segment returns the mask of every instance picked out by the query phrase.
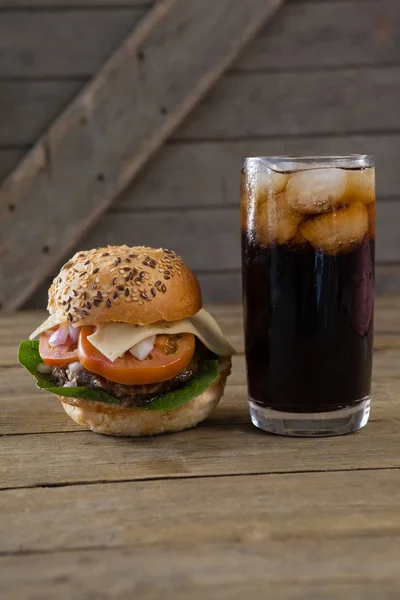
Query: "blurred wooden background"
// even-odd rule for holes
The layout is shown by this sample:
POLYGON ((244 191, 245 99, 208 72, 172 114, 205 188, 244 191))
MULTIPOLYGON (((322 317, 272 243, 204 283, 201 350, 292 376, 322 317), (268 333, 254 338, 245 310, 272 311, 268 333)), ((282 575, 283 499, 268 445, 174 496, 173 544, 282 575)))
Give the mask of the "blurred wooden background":
MULTIPOLYGON (((400 236, 397 231, 400 215, 399 172, 400 156, 400 0, 288 0, 161 149, 135 181, 77 244, 76 249, 108 244, 149 245, 171 247, 181 254, 199 275, 207 302, 235 302, 240 300, 239 182, 241 157, 246 155, 372 153, 377 157, 377 290, 382 293, 400 292, 400 236)), ((151 8, 151 3, 138 0, 0 0, 0 176, 5 177, 69 102, 98 70, 109 55, 151 8)), ((28 302, 27 307, 45 307, 48 279, 28 302)), ((250 4, 253 0, 236 0, 250 4)))

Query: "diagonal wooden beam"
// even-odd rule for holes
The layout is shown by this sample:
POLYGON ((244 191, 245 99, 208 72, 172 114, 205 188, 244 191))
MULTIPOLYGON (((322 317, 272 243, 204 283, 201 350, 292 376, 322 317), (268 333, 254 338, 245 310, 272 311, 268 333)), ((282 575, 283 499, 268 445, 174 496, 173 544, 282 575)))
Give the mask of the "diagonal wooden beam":
POLYGON ((132 32, 91 82, 60 116, 0 188, 0 303, 2 310, 10 311, 20 307, 67 252, 134 178, 145 164, 229 66, 245 45, 285 0, 252 0, 248 2, 236 0, 161 0, 137 28, 132 32))

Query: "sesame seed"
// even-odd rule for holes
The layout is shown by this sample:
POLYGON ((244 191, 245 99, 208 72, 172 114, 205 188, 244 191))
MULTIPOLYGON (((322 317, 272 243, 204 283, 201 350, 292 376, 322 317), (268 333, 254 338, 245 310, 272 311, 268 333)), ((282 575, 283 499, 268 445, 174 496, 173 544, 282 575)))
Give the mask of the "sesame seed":
POLYGON ((112 280, 112 284, 115 285, 117 281, 117 277, 116 277, 112 280))
POLYGON ((143 301, 139 301, 138 303, 139 305, 143 305, 145 303, 143 301))
POLYGON ((114 262, 114 264, 116 267, 119 263, 120 262, 116 259, 114 262))
POLYGON ((126 258, 125 260, 127 263, 131 263, 131 259, 130 258, 126 258))
POLYGON ((106 304, 106 305, 108 308, 111 307, 111 303, 110 299, 107 299, 106 304))
POLYGON ((132 258, 136 258, 137 255, 135 254, 129 254, 129 257, 132 258))
POLYGON ((71 306, 69 303, 66 308, 67 311, 69 311, 71 307, 71 306))
POLYGON ((62 302, 63 305, 66 305, 66 301, 64 299, 62 302))
POLYGON ((170 275, 170 271, 169 270, 165 270, 164 273, 166 275, 170 275))
POLYGON ((126 297, 129 296, 129 290, 127 287, 125 290, 125 295, 126 297))
POLYGON ((118 296, 118 292, 114 292, 113 295, 113 299, 116 299, 118 296))
POLYGON ((101 255, 102 257, 109 256, 109 253, 107 252, 105 253, 104 253, 101 255))
POLYGON ((90 302, 86 302, 85 307, 86 305, 86 308, 90 310, 91 306, 91 303, 90 302))
POLYGON ((165 293, 166 292, 166 288, 165 284, 162 284, 161 289, 162 293, 165 293))
POLYGON ((148 300, 148 297, 146 293, 145 292, 141 292, 140 295, 143 299, 148 300))
POLYGON ((151 288, 150 291, 150 292, 154 298, 156 296, 156 292, 155 288, 151 288))
POLYGON ((73 320, 73 317, 71 313, 68 313, 68 320, 71 321, 73 320))
POLYGON ((98 268, 97 268, 93 270, 92 274, 94 274, 98 273, 100 269, 98 268))
POLYGON ((81 313, 81 315, 85 317, 86 315, 87 317, 88 313, 86 310, 82 310, 81 313))
POLYGON ((164 278, 164 280, 170 280, 170 276, 169 275, 165 275, 164 278))
POLYGON ((132 271, 134 275, 137 275, 138 274, 138 270, 135 268, 133 268, 132 271))
POLYGON ((122 285, 118 285, 117 287, 116 285, 116 289, 122 291, 126 288, 122 285))
POLYGON ((162 282, 159 280, 155 282, 155 286, 157 287, 161 286, 162 282))
POLYGON ((98 284, 94 283, 92 285, 92 289, 95 290, 96 290, 98 286, 96 285, 98 284))
POLYGON ((81 273, 80 272, 79 277, 83 277, 87 272, 85 271, 81 273))
POLYGON ((74 288, 72 291, 74 296, 77 296, 78 294, 78 293, 74 288))
POLYGON ((143 271, 141 271, 139 275, 139 278, 142 279, 145 277, 145 272, 143 271))
POLYGON ((87 293, 85 290, 83 293, 83 299, 85 300, 87 297, 87 293))
POLYGON ((61 283, 62 282, 62 278, 60 276, 57 280, 57 283, 61 283))
POLYGON ((90 264, 90 260, 87 260, 84 264, 85 266, 89 264, 90 264))
POLYGON ((93 304, 96 308, 99 304, 99 301, 96 299, 93 300, 93 304))
POLYGON ((138 301, 138 298, 137 297, 133 297, 133 301, 136 302, 138 301))
POLYGON ((122 260, 121 257, 117 257, 116 261, 117 259, 117 264, 121 263, 122 260))

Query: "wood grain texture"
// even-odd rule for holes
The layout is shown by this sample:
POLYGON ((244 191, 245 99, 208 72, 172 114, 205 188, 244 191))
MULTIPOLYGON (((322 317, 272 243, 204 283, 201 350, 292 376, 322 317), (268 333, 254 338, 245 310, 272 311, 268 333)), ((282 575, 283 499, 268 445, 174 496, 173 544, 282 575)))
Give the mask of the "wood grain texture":
MULTIPOLYGON (((400 95, 400 69, 396 67, 380 67, 382 68, 346 69, 329 72, 322 70, 291 73, 239 73, 226 75, 195 111, 189 122, 178 129, 174 135, 175 140, 204 140, 221 139, 226 140, 303 135, 334 135, 394 133, 400 130, 400 119, 397 108, 400 95)), ((30 128, 24 134, 24 124, 29 121, 29 104, 24 98, 23 89, 27 90, 33 104, 40 98, 42 115, 41 122, 36 124, 36 129, 41 130, 51 122, 51 116, 58 111, 52 96, 63 98, 64 105, 73 92, 83 85, 82 79, 74 79, 66 81, 51 82, 51 89, 48 81, 6 81, 1 83, 2 104, 7 108, 8 127, 0 138, 0 144, 9 145, 34 143, 30 128), (15 127, 15 134, 11 133, 15 127)), ((173 104, 171 98, 168 104, 173 104)))
POLYGON ((351 537, 382 535, 400 539, 400 470, 376 471, 274 475, 208 478, 167 481, 134 482, 86 485, 70 487, 3 491, 0 496, 3 516, 0 539, 0 553, 70 550, 155 544, 184 543, 190 545, 215 542, 235 543, 296 541, 305 540, 336 540, 351 537), (183 497, 191 500, 182 503, 183 497), (59 519, 54 519, 55 514, 61 515, 59 519))
POLYGON ((361 65, 398 64, 400 56, 400 39, 398 33, 400 25, 400 8, 398 3, 391 0, 365 0, 361 2, 357 0, 325 0, 317 2, 291 2, 284 6, 273 22, 259 34, 235 66, 237 70, 285 69, 327 67, 361 65))
POLYGON ((5 177, 18 162, 22 158, 25 153, 25 149, 21 148, 17 148, 9 149, 0 148, 0 181, 5 177))
POLYGON ((168 600, 201 600, 208 596, 219 600, 263 597, 267 589, 269 598, 283 600, 375 600, 382 598, 396 599, 400 590, 398 579, 398 539, 389 535, 383 536, 348 537, 342 540, 314 540, 266 543, 253 540, 246 543, 182 544, 158 544, 125 549, 65 552, 46 555, 10 556, 0 558, 0 567, 4 573, 0 585, 0 590, 9 600, 61 600, 111 597, 115 600, 127 600, 133 597, 150 600, 162 597, 168 600))
POLYGON ((269 136, 315 134, 323 135, 333 132, 337 134, 366 133, 399 130, 400 118, 397 108, 400 95, 400 69, 396 67, 380 67, 382 68, 346 69, 330 72, 323 70, 287 73, 246 73, 228 74, 200 105, 189 122, 181 127, 175 134, 176 139, 203 139, 218 138, 231 139, 269 136))
POLYGON ((0 81, 0 145, 8 146, 29 145, 33 144, 36 140, 74 97, 84 84, 84 80, 78 79, 61 81, 38 81, 32 80, 10 81, 0 81))
POLYGON ((86 8, 95 9, 100 6, 112 9, 123 7, 128 7, 151 8, 157 0, 0 0, 0 8, 17 9, 27 9, 31 10, 47 8, 52 9, 61 8, 59 9, 72 8, 77 8, 81 9, 86 8))
POLYGON ((0 19, 0 77, 51 77, 92 76, 147 12, 146 8, 132 8, 108 10, 71 10, 34 12, 30 11, 4 12, 0 19))
POLYGON ((400 389, 398 380, 385 381, 381 381, 376 389, 371 421, 361 433, 339 438, 326 438, 318 442, 318 462, 315 458, 315 440, 269 436, 257 430, 250 424, 247 414, 247 401, 242 389, 239 409, 243 413, 240 419, 209 420, 196 428, 173 435, 132 439, 101 436, 85 431, 0 436, 0 488, 23 488, 27 487, 130 480, 167 479, 228 475, 234 470, 235 475, 246 474, 319 471, 335 471, 400 468, 400 443, 398 433, 400 418, 400 407, 397 401, 400 389), (62 451, 54 452, 55 446, 62 445, 62 451))
MULTIPOLYGON (((399 63, 400 43, 397 33, 400 23, 400 13, 398 5, 391 0, 380 0, 378 4, 373 0, 326 0, 322 2, 289 2, 270 25, 261 31, 245 53, 234 66, 234 70, 270 70, 283 69, 393 64, 399 63)), ((113 51, 137 20, 150 6, 149 2, 129 0, 116 1, 106 0, 20 0, 13 2, 2 0, 0 6, 17 7, 30 9, 3 13, 0 22, 0 47, 2 58, 0 65, 0 76, 25 77, 72 75, 93 75, 104 59, 113 51), (36 5, 49 10, 31 11, 36 5), (68 10, 53 10, 61 7, 68 10)))
POLYGON ((0 302, 7 310, 20 306, 76 241, 126 186, 236 57, 245 44, 281 4, 280 0, 256 1, 250 5, 238 4, 232 0, 205 0, 200 5, 177 0, 159 3, 137 30, 129 36, 91 83, 68 108, 2 186, 0 190, 0 207, 9 201, 17 207, 13 214, 3 210, 0 216, 1 292, 0 302), (36 222, 35 232, 28 234, 24 222, 36 222), (24 249, 16 243, 23 234, 25 241, 24 249), (37 220, 38 205, 42 208, 42 218, 37 220), (201 50, 202 61, 193 62, 193 57, 198 57, 201 50), (22 259, 25 268, 16 270, 22 259), (84 160, 86 168, 80 169, 84 160))

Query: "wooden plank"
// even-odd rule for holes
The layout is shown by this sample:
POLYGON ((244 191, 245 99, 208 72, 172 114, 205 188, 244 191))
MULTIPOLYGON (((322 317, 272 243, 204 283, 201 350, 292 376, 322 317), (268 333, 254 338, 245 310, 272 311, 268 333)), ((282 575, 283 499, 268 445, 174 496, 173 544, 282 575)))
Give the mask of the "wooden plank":
POLYGON ((323 543, 319 540, 299 540, 268 542, 259 542, 255 539, 237 540, 233 543, 190 544, 151 544, 132 548, 54 553, 46 555, 7 556, 0 558, 0 567, 3 573, 0 590, 8 600, 45 600, 79 598, 102 598, 111 597, 116 600, 138 597, 142 600, 152 600, 162 597, 168 600, 201 599, 208 597, 218 600, 265 597, 266 589, 270 598, 288 600, 374 600, 378 598, 394 599, 398 597, 398 537, 376 535, 327 541, 323 543))
POLYGON ((157 5, 137 30, 130 35, 96 77, 61 116, 14 173, 6 180, 0 190, 0 206, 11 203, 17 208, 12 214, 2 211, 0 219, 1 291, 0 302, 5 309, 11 310, 21 305, 69 249, 135 176, 165 140, 211 87, 263 24, 281 4, 281 0, 256 0, 250 5, 238 4, 232 0, 205 0, 201 3, 188 3, 183 0, 169 0, 157 5), (25 224, 34 221, 36 225, 34 233, 25 224), (43 208, 40 220, 36 219, 39 207, 43 208), (22 238, 26 241, 23 248, 16 242, 22 238))
POLYGON ((326 438, 318 442, 318 461, 315 455, 315 439, 286 438, 264 434, 252 426, 247 415, 247 401, 243 389, 239 391, 237 408, 233 409, 221 402, 221 408, 237 415, 231 419, 211 419, 198 427, 175 435, 132 439, 101 436, 86 431, 0 436, 0 488, 11 488, 115 481, 201 477, 231 474, 233 456, 235 475, 246 474, 319 471, 335 471, 400 468, 400 443, 398 432, 400 417, 400 407, 397 400, 400 392, 399 379, 377 381, 371 421, 361 433, 338 438, 326 438), (62 452, 53 449, 63 448, 62 452))
MULTIPOLYGON (((396 67, 382 68, 376 69, 353 69, 328 72, 324 71, 275 74, 271 73, 242 73, 227 75, 205 102, 194 113, 187 126, 181 127, 174 136, 174 140, 207 140, 236 141, 240 138, 256 138, 247 140, 247 147, 261 148, 261 150, 250 150, 250 155, 258 154, 263 155, 274 154, 268 148, 278 147, 280 154, 289 152, 291 146, 299 153, 307 155, 329 144, 332 148, 340 146, 342 154, 349 151, 344 137, 359 138, 360 144, 352 144, 359 153, 358 147, 374 149, 374 140, 366 139, 384 132, 389 136, 398 133, 400 118, 396 109, 400 92, 400 70, 396 67), (291 139, 286 136, 312 136, 316 134, 324 138, 291 139), (340 136, 338 141, 328 139, 331 135, 340 136), (379 98, 373 92, 379 88, 379 98), (284 136, 283 140, 269 139, 276 138, 284 136)), ((36 139, 38 133, 51 122, 53 116, 82 86, 86 79, 74 78, 64 81, 0 81, 1 107, 8 118, 1 121, 0 145, 32 144, 36 139), (32 103, 38 113, 37 124, 32 124, 29 111, 32 103)), ((393 164, 393 157, 388 164, 393 164)))
MULTIPOLYGON (((295 137, 276 140, 262 140, 180 143, 166 144, 160 152, 155 162, 150 165, 133 186, 128 188, 114 206, 118 209, 150 209, 174 207, 178 208, 190 208, 194 206, 210 206, 231 205, 238 201, 239 177, 242 159, 246 156, 279 155, 283 154, 303 156, 310 155, 333 155, 359 153, 373 153, 376 161, 377 185, 378 198, 392 197, 400 200, 397 172, 394 166, 400 162, 400 135, 394 133, 386 135, 342 136, 330 136, 310 138, 295 137)), ((229 102, 224 108, 229 111, 229 102)))
POLYGON ((25 153, 25 150, 21 148, 9 148, 11 149, 0 148, 0 182, 21 159, 25 153))
POLYGON ((82 87, 83 81, 79 79, 60 81, 0 81, 0 145, 9 146, 27 145, 32 144, 51 122, 76 94, 82 87))
POLYGON ((192 119, 181 127, 175 134, 176 139, 206 140, 223 138, 228 139, 285 135, 353 134, 389 131, 398 131, 400 127, 400 115, 398 109, 400 93, 400 69, 396 67, 378 67, 380 68, 304 71, 277 73, 244 73, 228 74, 196 110, 192 119))
POLYGON ((47 8, 52 9, 61 8, 59 9, 74 8, 82 9, 87 8, 95 9, 100 6, 112 9, 123 7, 128 7, 151 8, 154 4, 156 0, 0 0, 0 8, 21 9, 27 9, 31 10, 47 8))
POLYGON ((287 4, 272 23, 259 34, 235 66, 236 70, 286 69, 314 67, 328 67, 389 64, 398 64, 400 55, 400 39, 398 33, 400 26, 400 12, 398 3, 388 0, 370 1, 348 0, 344 1, 326 0, 322 2, 292 2, 287 4))
POLYGON ((400 293, 400 265, 381 265, 376 270, 376 288, 380 293, 385 294, 396 294, 400 293))
POLYGON ((47 489, 11 490, 1 492, 2 518, 0 553, 8 553, 103 548, 152 544, 195 544, 245 541, 272 542, 300 540, 330 540, 379 535, 400 538, 400 470, 368 472, 313 473, 213 478, 86 485, 47 489), (153 504, 157 497, 157 510, 153 504))
MULTIPOLYGON (((322 3, 297 2, 288 4, 273 23, 260 33, 233 69, 242 71, 326 67, 393 64, 399 63, 400 43, 397 33, 400 26, 400 15, 397 4, 390 0, 370 1, 348 0, 340 2, 333 0, 327 0, 322 3)), ((25 77, 52 75, 93 75, 101 63, 129 31, 137 19, 151 4, 143 1, 124 0, 113 2, 109 0, 29 0, 14 1, 2 0, 0 6, 27 7, 29 11, 3 13, 0 24, 0 47, 2 54, 0 76, 25 77), (49 10, 31 11, 36 5, 49 10), (61 7, 70 10, 53 10, 61 7), (74 43, 69 43, 72 35, 74 43)))
POLYGON ((36 12, 29 11, 5 12, 1 15, 0 24, 0 77, 35 77, 92 76, 147 12, 147 8, 134 7, 109 10, 52 10, 36 12))

